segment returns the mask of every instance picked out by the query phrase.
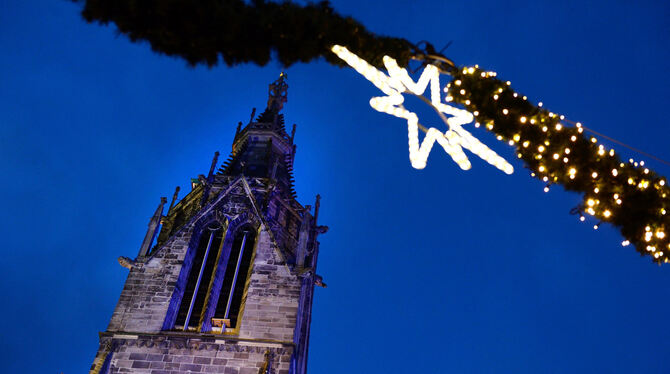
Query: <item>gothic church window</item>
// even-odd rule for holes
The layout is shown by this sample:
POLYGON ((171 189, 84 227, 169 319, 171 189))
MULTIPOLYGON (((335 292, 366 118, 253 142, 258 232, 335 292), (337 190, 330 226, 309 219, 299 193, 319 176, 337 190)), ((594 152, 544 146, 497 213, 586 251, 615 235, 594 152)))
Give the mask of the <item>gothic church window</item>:
POLYGON ((224 231, 219 224, 211 225, 204 229, 200 237, 188 278, 175 323, 175 328, 185 330, 198 330, 200 317, 204 307, 207 294, 214 273, 216 262, 221 245, 224 231))
POLYGON ((246 284, 251 271, 256 237, 256 233, 254 229, 248 225, 239 229, 235 234, 228 262, 226 266, 225 273, 214 315, 213 322, 219 322, 229 328, 234 329, 238 327, 238 320, 243 304, 243 298, 246 284))
POLYGON ((205 316, 212 316, 211 323, 215 330, 237 329, 239 316, 243 308, 245 287, 250 274, 254 253, 254 246, 256 239, 256 230, 250 225, 245 225, 228 234, 218 223, 209 226, 202 230, 186 280, 186 284, 177 313, 173 328, 178 330, 189 331, 199 331, 203 328, 207 329, 209 325, 204 323, 205 316), (218 300, 209 301, 210 295, 218 291, 218 300), (224 240, 227 235, 231 238, 224 240))

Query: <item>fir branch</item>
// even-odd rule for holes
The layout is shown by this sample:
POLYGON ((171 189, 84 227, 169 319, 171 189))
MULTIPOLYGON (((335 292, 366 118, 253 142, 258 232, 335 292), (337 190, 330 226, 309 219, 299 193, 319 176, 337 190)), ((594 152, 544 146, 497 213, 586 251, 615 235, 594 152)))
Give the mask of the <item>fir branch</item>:
POLYGON ((670 243, 666 232, 670 227, 670 191, 665 178, 639 164, 623 163, 614 152, 585 137, 581 128, 562 126, 560 117, 533 104, 492 75, 477 68, 455 69, 452 62, 442 56, 428 43, 421 49, 404 39, 375 35, 353 18, 339 15, 327 1, 303 6, 286 1, 281 3, 255 0, 248 4, 242 0, 72 0, 85 3, 81 14, 88 22, 113 23, 134 42, 148 41, 154 51, 183 58, 191 65, 205 64, 210 67, 222 62, 229 66, 246 63, 265 65, 274 57, 285 66, 321 58, 334 65, 345 66, 344 62, 329 51, 332 45, 343 45, 374 66, 381 68, 383 55, 388 55, 396 59, 400 66, 407 66, 410 58, 436 63, 441 70, 453 75, 455 80, 449 86, 449 97, 474 113, 477 120, 502 139, 517 145, 517 156, 523 160, 533 176, 549 184, 560 184, 567 190, 583 194, 583 202, 572 211, 581 214, 587 214, 618 227, 625 239, 623 245, 632 244, 642 255, 651 255, 656 263, 670 262, 670 243))
POLYGON ((655 263, 670 262, 670 243, 667 232, 670 227, 670 190, 666 178, 636 162, 623 162, 614 152, 597 143, 596 138, 586 139, 580 124, 576 127, 566 127, 561 122, 561 117, 533 104, 524 96, 513 91, 508 83, 495 78, 495 74, 472 67, 450 71, 454 78, 448 86, 448 99, 463 105, 475 115, 476 121, 497 135, 500 139, 516 145, 517 155, 531 171, 531 175, 548 184, 560 184, 567 190, 583 194, 583 202, 572 211, 576 213, 589 215, 618 227, 625 240, 622 245, 633 244, 642 255, 650 255, 655 263))
POLYGON ((345 45, 376 66, 382 67, 382 56, 389 55, 396 59, 405 66, 417 48, 405 39, 380 36, 369 31, 355 19, 338 14, 327 1, 302 6, 288 1, 280 3, 258 0, 248 3, 242 0, 73 0, 84 4, 82 15, 86 21, 103 24, 114 23, 120 33, 127 35, 134 42, 148 41, 155 52, 183 58, 191 65, 205 64, 210 67, 222 62, 229 66, 246 63, 265 65, 274 57, 286 67, 298 62, 306 62, 322 57, 331 64, 344 66, 341 60, 330 52, 330 47, 335 44, 345 45))

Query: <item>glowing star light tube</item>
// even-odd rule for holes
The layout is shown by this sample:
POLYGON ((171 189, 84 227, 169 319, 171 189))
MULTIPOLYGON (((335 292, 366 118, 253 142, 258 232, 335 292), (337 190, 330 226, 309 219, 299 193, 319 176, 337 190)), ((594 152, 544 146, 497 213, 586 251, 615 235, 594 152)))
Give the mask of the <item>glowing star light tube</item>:
POLYGON ((408 128, 409 156, 412 166, 417 169, 423 169, 433 145, 436 141, 461 169, 466 170, 471 169, 471 163, 463 151, 464 147, 490 164, 508 174, 513 173, 513 167, 508 162, 482 143, 461 126, 474 121, 473 115, 466 111, 443 103, 440 94, 439 70, 433 65, 427 65, 417 82, 413 81, 406 69, 400 68, 395 60, 388 56, 384 56, 383 61, 389 75, 385 74, 342 46, 336 45, 331 48, 334 53, 381 90, 387 96, 370 98, 370 104, 373 109, 406 120, 408 128), (418 141, 419 123, 417 115, 403 107, 403 93, 410 93, 421 97, 430 84, 430 104, 450 128, 444 133, 432 127, 425 130, 426 135, 422 143, 418 141), (451 116, 448 120, 443 114, 447 114, 451 116))

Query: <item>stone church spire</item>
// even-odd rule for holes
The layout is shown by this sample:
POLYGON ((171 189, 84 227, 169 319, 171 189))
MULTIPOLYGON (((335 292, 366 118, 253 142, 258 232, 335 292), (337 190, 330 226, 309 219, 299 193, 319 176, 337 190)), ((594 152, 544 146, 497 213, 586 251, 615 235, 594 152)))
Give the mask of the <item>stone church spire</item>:
POLYGON ((284 125, 284 115, 280 113, 287 100, 287 93, 288 87, 286 73, 281 73, 279 78, 269 85, 267 106, 263 113, 255 120, 251 120, 244 128, 239 127, 233 142, 231 154, 219 171, 219 175, 236 175, 243 174, 248 176, 268 178, 275 181, 282 188, 277 190, 282 192, 285 198, 295 198, 293 171, 293 164, 296 150, 296 146, 293 141, 295 134, 295 124, 289 136, 284 125))
POLYGON ((287 100, 287 76, 283 73, 270 85, 267 107, 263 113, 243 127, 238 125, 230 156, 217 172, 218 152, 214 156, 208 173, 193 179, 192 190, 178 202, 176 190, 166 216, 162 216, 164 198, 152 218, 140 255, 135 260, 122 256, 119 262, 131 271, 106 331, 100 333, 100 346, 90 373, 144 372, 161 371, 175 373, 227 373, 242 374, 273 373, 306 374, 312 303, 315 285, 325 286, 316 270, 319 247, 317 236, 328 229, 317 224, 319 196, 313 214, 310 206, 299 204, 293 186, 293 165, 296 148, 293 142, 295 129, 290 136, 285 130, 282 109, 287 100), (160 231, 155 246, 151 246, 160 222, 160 231))

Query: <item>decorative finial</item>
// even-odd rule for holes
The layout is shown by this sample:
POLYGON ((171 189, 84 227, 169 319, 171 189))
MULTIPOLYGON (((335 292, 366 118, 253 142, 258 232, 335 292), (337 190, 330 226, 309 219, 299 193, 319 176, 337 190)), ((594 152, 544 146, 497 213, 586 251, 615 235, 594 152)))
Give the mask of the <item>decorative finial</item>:
POLYGON ((218 161, 218 158, 220 154, 218 151, 216 151, 213 158, 209 172, 207 178, 208 181, 211 181, 214 171, 218 161))
POLYGON ((321 197, 320 194, 317 194, 316 196, 315 205, 314 203, 315 209, 314 217, 315 223, 316 223, 319 214, 321 197))
POLYGON ((287 95, 288 85, 286 82, 287 76, 285 72, 281 72, 279 78, 274 82, 269 85, 269 95, 267 107, 271 110, 277 113, 283 108, 283 106, 287 101, 287 95))
POLYGON ((178 186, 176 186, 168 211, 168 215, 170 214, 178 197, 179 191, 180 191, 180 187, 178 186))
POLYGON ((250 115, 249 123, 253 122, 254 121, 254 117, 256 112, 256 108, 254 108, 256 107, 252 108, 252 111, 250 115))
POLYGON ((160 197, 160 203, 150 220, 148 225, 148 229, 145 237, 142 243, 139 253, 139 257, 146 256, 149 252, 151 244, 152 244, 157 233, 160 222, 163 216, 163 208, 167 201, 167 197, 160 197))

